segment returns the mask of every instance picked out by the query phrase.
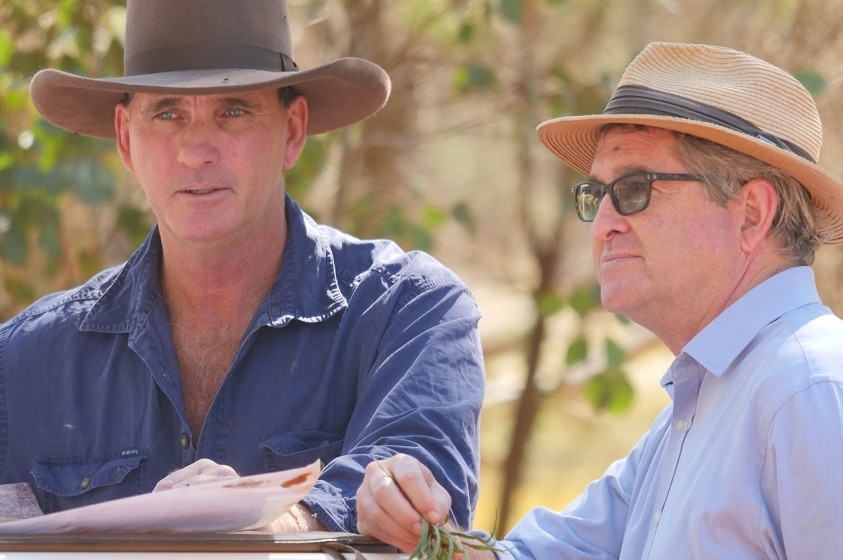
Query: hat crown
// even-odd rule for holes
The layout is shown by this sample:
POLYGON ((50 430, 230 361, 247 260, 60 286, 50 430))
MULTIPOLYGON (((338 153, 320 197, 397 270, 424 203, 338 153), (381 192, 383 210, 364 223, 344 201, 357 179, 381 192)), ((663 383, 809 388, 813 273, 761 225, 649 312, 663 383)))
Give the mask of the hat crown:
POLYGON ((810 94, 797 79, 775 66, 748 54, 723 47, 693 44, 663 43, 650 43, 629 65, 617 86, 641 86, 675 95, 714 107, 744 119, 764 131, 794 144, 809 154, 816 163, 819 159, 822 142, 822 125, 816 106, 810 94))
POLYGON ((286 0, 249 0, 238 2, 227 0, 129 0, 127 4, 124 73, 128 76, 180 70, 190 70, 208 68, 247 68, 272 71, 293 70, 292 56, 292 43, 286 0))

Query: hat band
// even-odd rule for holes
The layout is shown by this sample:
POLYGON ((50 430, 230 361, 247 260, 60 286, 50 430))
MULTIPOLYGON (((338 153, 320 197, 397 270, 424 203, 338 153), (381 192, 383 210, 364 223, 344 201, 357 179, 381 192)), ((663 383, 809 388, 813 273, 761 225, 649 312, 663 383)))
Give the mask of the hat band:
POLYGON ((805 150, 794 143, 764 131, 742 117, 714 106, 671 93, 657 90, 643 86, 628 85, 618 87, 604 110, 604 114, 624 115, 633 114, 643 114, 683 118, 725 127, 758 139, 799 156, 815 164, 816 160, 805 150))
POLYGON ((283 53, 260 48, 238 45, 204 45, 176 47, 146 51, 126 57, 124 75, 129 76, 185 70, 235 68, 262 70, 273 72, 294 71, 298 69, 293 60, 283 53))

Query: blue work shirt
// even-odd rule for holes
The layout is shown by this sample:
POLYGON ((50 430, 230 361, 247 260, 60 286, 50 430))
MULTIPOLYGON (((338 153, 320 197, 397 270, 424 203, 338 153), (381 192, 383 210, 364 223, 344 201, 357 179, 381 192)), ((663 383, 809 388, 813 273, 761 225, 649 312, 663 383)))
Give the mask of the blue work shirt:
POLYGON ((843 322, 820 303, 810 267, 788 268, 757 286, 723 312, 688 343, 661 380, 673 400, 626 458, 615 463, 561 513, 539 508, 529 512, 500 545, 511 550, 501 558, 663 560, 840 559, 843 552, 843 322))
POLYGON ((0 483, 29 482, 46 513, 151 491, 160 478, 203 457, 233 467, 241 476, 301 466, 319 459, 326 464, 319 481, 304 501, 331 531, 356 531, 355 495, 367 462, 402 452, 415 456, 428 466, 453 497, 452 515, 461 524, 470 525, 478 489, 478 418, 483 396, 484 373, 477 326, 480 314, 470 290, 448 269, 423 252, 406 252, 385 240, 363 241, 311 221, 289 197, 286 208, 288 234, 279 275, 246 331, 235 358, 212 403, 197 442, 192 440, 184 410, 178 368, 159 277, 162 250, 157 227, 124 265, 102 272, 79 288, 42 298, 0 327, 0 483))

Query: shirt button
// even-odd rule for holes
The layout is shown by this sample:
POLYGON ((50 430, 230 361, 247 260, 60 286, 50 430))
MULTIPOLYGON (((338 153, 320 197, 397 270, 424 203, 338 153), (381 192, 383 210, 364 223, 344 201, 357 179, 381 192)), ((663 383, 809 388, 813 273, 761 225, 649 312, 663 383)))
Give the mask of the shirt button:
POLYGON ((662 513, 659 509, 659 511, 656 511, 653 515, 653 522, 658 523, 659 523, 661 518, 662 513))
POLYGON ((690 423, 687 419, 683 418, 679 420, 678 420, 675 425, 676 429, 680 432, 684 432, 688 430, 690 427, 690 423))
POLYGON ((189 437, 185 434, 182 434, 180 440, 181 448, 186 449, 189 447, 190 443, 189 437))
POLYGON ((84 490, 88 488, 90 486, 91 480, 89 477, 86 477, 81 480, 80 485, 80 489, 84 490))

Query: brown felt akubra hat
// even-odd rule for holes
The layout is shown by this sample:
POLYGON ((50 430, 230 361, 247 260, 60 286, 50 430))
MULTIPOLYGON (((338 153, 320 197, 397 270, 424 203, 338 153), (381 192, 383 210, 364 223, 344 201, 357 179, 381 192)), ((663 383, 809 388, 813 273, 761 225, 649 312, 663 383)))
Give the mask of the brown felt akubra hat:
POLYGON ((176 95, 215 94, 258 90, 292 86, 307 99, 309 109, 308 134, 316 134, 344 127, 373 115, 387 102, 391 88, 389 77, 379 65, 357 58, 342 58, 311 69, 299 70, 293 60, 291 34, 286 0, 128 0, 127 5, 123 77, 92 79, 52 69, 41 70, 32 78, 30 93, 35 107, 49 122, 75 133, 114 140, 114 108, 126 93, 166 93, 176 95))
POLYGON ((695 44, 651 43, 630 63, 602 114, 556 118, 541 123, 537 130, 538 138, 554 154, 580 173, 588 176, 595 153, 600 128, 609 123, 646 125, 685 133, 717 143, 767 163, 787 173, 797 180, 811 193, 820 237, 826 243, 843 243, 843 182, 818 165, 822 139, 822 126, 816 106, 809 92, 790 74, 766 62, 745 53, 722 47, 695 44))

